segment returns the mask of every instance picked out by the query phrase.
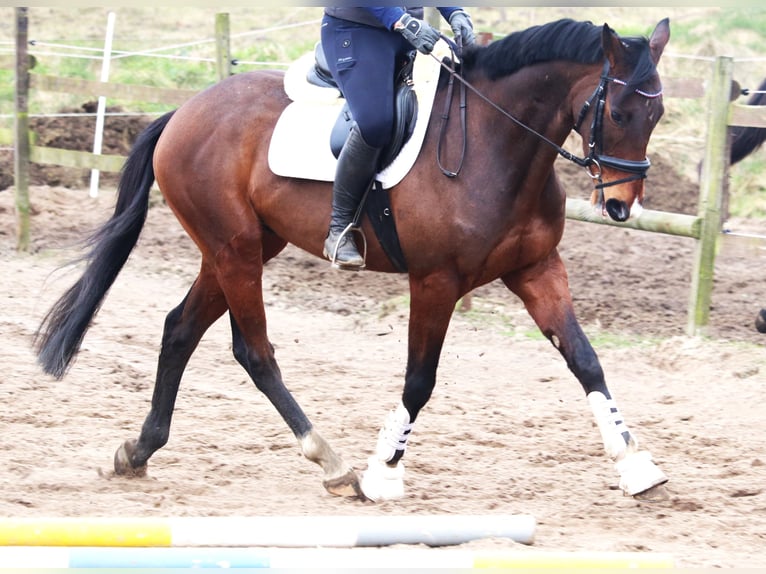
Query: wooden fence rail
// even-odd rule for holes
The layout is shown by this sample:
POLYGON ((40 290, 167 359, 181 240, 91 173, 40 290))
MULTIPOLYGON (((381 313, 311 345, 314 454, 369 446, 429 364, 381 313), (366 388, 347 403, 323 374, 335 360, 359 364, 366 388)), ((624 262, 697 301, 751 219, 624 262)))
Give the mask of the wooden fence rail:
MULTIPOLYGON (((687 335, 698 335, 708 323, 712 292, 716 244, 721 235, 723 199, 728 168, 728 151, 727 132, 730 125, 766 127, 766 107, 750 106, 732 103, 740 91, 732 76, 733 60, 728 57, 715 58, 710 78, 663 78, 665 96, 680 98, 705 98, 708 122, 700 187, 699 210, 696 216, 645 209, 640 218, 618 223, 594 213, 587 200, 567 198, 566 215, 568 219, 693 238, 696 242, 688 310, 687 335)), ((163 88, 102 82, 29 73, 30 62, 24 45, 17 41, 16 69, 22 81, 17 81, 16 178, 17 198, 21 188, 27 185, 23 179, 28 171, 25 162, 48 163, 77 168, 87 168, 117 173, 124 163, 125 157, 29 145, 26 108, 27 90, 62 92, 96 97, 103 96, 123 101, 159 102, 180 105, 197 92, 193 90, 163 88)), ((218 14, 216 20, 216 31, 219 80, 230 74, 228 14, 218 14)), ((17 23, 17 29, 26 31, 26 21, 17 23)), ((26 14, 17 9, 17 19, 26 18, 26 14)), ((16 204, 23 208, 23 200, 16 204)))
POLYGON ((157 102, 180 105, 198 91, 192 90, 128 84, 111 83, 68 77, 61 77, 30 73, 30 88, 48 92, 59 92, 71 94, 90 96, 104 96, 111 99, 138 102, 157 102))

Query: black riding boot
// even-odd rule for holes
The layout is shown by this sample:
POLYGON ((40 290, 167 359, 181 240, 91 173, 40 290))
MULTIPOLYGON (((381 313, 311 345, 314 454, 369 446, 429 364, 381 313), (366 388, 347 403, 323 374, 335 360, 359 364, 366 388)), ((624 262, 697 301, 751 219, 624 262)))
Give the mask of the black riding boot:
POLYGON ((331 220, 327 237, 324 244, 323 252, 336 268, 357 271, 363 269, 365 265, 364 258, 360 255, 354 240, 352 229, 353 220, 362 198, 376 174, 381 150, 370 146, 365 142, 356 124, 352 129, 339 155, 333 191, 331 220))

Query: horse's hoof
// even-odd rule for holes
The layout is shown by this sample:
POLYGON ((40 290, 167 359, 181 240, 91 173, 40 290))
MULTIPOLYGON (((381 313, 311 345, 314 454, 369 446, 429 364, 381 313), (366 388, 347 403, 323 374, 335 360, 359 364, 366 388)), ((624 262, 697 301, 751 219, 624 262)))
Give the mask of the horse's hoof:
POLYGON ((664 483, 654 486, 642 492, 633 495, 634 499, 643 502, 656 503, 668 501, 670 496, 664 483))
POLYGON ((357 476, 354 470, 349 470, 347 473, 341 476, 323 481, 324 488, 331 494, 339 496, 354 498, 366 499, 363 493, 357 476))
POLYGON ((132 477, 142 477, 146 476, 147 470, 147 465, 145 464, 139 467, 133 467, 130 461, 132 455, 135 451, 137 441, 133 439, 124 442, 116 451, 114 457, 114 470, 117 475, 132 477))
POLYGON ((761 333, 766 333, 766 308, 760 310, 755 320, 755 326, 757 331, 761 333))
POLYGON ((369 500, 373 501, 402 498, 404 495, 404 482, 403 480, 405 471, 404 464, 401 460, 394 466, 390 466, 373 456, 368 458, 368 467, 363 474, 362 483, 362 490, 364 494, 369 500))

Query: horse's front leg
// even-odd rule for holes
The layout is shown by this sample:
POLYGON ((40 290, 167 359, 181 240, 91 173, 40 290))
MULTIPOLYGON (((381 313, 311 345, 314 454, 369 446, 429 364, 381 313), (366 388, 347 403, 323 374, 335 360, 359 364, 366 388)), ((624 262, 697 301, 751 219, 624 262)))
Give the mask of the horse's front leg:
POLYGON ((653 463, 649 451, 638 451, 638 441, 628 428, 606 384, 602 367, 594 350, 575 317, 566 271, 558 253, 554 252, 548 259, 531 268, 505 276, 503 280, 507 287, 521 298, 527 310, 542 332, 561 353, 570 369, 582 385, 601 434, 606 453, 615 463, 615 467, 620 477, 620 486, 625 493, 645 499, 654 499, 666 496, 663 485, 668 477, 653 463))
POLYGON ((444 276, 434 275, 421 279, 410 278, 410 309, 408 339, 408 357, 402 399, 398 406, 388 414, 378 436, 375 452, 368 460, 368 467, 364 473, 361 486, 366 497, 372 500, 396 498, 404 496, 404 466, 402 460, 415 420, 430 398, 436 382, 436 373, 443 344, 454 307, 459 297, 458 286, 453 276, 446 274, 444 276))

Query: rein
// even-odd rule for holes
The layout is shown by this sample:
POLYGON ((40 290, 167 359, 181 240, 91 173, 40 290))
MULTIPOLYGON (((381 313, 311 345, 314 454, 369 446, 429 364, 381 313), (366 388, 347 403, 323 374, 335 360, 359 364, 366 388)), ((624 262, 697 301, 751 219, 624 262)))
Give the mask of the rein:
POLYGON ((448 82, 447 95, 445 101, 444 110, 441 117, 442 121, 439 137, 437 141, 437 163, 440 169, 445 176, 452 178, 456 177, 461 170, 465 156, 467 141, 466 107, 466 83, 461 82, 460 87, 460 108, 462 143, 462 149, 458 167, 453 171, 444 168, 441 161, 441 148, 449 118, 449 114, 451 107, 453 97, 454 81, 455 77, 461 78, 454 69, 454 56, 450 60, 451 66, 447 66, 440 61, 441 65, 446 67, 450 72, 450 77, 448 82))
MULTIPOLYGON (((463 48, 442 34, 442 38, 449 45, 451 53, 451 65, 447 65, 434 54, 430 54, 450 75, 447 98, 445 104, 445 111, 442 116, 443 121, 437 148, 437 161, 443 173, 449 177, 455 177, 463 162, 466 147, 465 92, 466 87, 501 114, 555 149, 560 156, 586 169, 590 177, 599 182, 595 185, 603 199, 603 188, 639 179, 644 179, 651 164, 648 158, 640 161, 628 160, 601 154, 602 142, 603 118, 606 100, 607 87, 610 82, 624 86, 628 83, 609 75, 609 61, 605 61, 599 84, 589 99, 584 104, 572 129, 578 132, 590 108, 595 104, 588 146, 590 151, 586 157, 578 157, 522 122, 487 97, 455 70, 454 63, 454 55, 462 52, 463 48), (458 168, 455 172, 447 171, 441 165, 440 156, 440 148, 449 114, 453 93, 453 82, 455 78, 461 83, 461 116, 463 132, 463 151, 458 168), (625 178, 605 183, 602 178, 602 165, 631 175, 625 178)), ((662 89, 655 93, 649 93, 635 88, 635 93, 650 99, 656 98, 662 95, 662 89)))
POLYGON ((436 150, 437 164, 444 175, 450 178, 456 177, 462 168, 465 155, 467 142, 466 105, 466 83, 456 71, 454 67, 455 61, 454 55, 457 50, 458 54, 462 53, 462 41, 460 38, 456 44, 442 35, 442 38, 447 39, 451 50, 450 66, 448 66, 436 57, 432 55, 433 58, 439 61, 440 65, 448 69, 450 74, 444 108, 441 118, 442 122, 436 150), (460 89, 460 108, 462 143, 462 149, 457 168, 453 171, 444 168, 441 161, 441 147, 447 127, 453 96, 454 82, 455 76, 461 80, 460 89))

